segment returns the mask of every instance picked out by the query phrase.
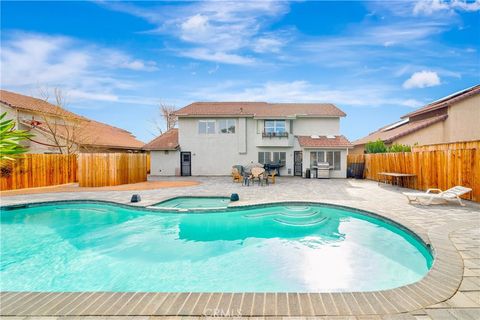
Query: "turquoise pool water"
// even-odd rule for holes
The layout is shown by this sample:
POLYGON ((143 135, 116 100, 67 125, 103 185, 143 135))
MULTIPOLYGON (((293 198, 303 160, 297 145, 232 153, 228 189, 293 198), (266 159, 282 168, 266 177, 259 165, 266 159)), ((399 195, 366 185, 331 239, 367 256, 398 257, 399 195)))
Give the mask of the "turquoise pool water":
POLYGON ((159 203, 154 206, 159 207, 165 208, 184 209, 190 209, 197 208, 195 209, 218 208, 225 208, 230 204, 230 199, 226 197, 178 197, 176 198, 170 199, 159 203))
POLYGON ((199 213, 168 213, 133 209, 105 204, 71 204, 43 205, 42 206, 1 211, 0 290, 5 291, 147 291, 180 292, 190 291, 235 292, 286 292, 369 291, 393 288, 420 280, 428 271, 432 263, 432 257, 427 248, 409 233, 375 218, 343 209, 316 205, 283 205, 217 212, 199 213))

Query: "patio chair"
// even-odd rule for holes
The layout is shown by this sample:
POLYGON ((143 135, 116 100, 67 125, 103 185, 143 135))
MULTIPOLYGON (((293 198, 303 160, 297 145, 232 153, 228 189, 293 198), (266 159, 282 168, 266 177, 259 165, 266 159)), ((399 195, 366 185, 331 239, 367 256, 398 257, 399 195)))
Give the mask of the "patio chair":
POLYGON ((232 174, 231 172, 232 176, 233 182, 241 182, 242 180, 242 175, 240 173, 238 168, 234 167, 232 169, 232 174))
POLYGON ((445 191, 440 190, 442 189, 434 188, 429 189, 425 192, 402 192, 407 198, 410 203, 414 201, 418 203, 423 204, 430 205, 435 200, 441 200, 445 202, 450 201, 458 201, 461 206, 465 206, 459 197, 472 191, 472 189, 466 187, 460 186, 456 186, 445 191), (428 200, 424 203, 422 203, 421 199, 425 199, 428 200), (439 193, 433 193, 434 191, 439 193))
POLYGON ((259 185, 263 183, 265 171, 265 169, 257 167, 253 167, 251 171, 251 179, 254 184, 255 180, 258 180, 259 184, 259 185))

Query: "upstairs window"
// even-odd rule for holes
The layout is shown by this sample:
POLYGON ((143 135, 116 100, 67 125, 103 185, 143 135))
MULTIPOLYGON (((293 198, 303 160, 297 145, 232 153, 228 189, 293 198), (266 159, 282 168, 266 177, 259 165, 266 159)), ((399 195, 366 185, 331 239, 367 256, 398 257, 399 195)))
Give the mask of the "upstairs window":
POLYGON ((235 133, 236 125, 236 123, 234 119, 221 119, 223 120, 218 120, 219 132, 220 133, 224 133, 226 134, 231 133, 231 134, 235 133))
POLYGON ((285 120, 265 120, 264 125, 264 132, 267 133, 285 133, 286 131, 286 125, 285 120))
POLYGON ((215 134, 215 125, 216 121, 214 120, 199 120, 198 125, 198 133, 201 134, 215 134))

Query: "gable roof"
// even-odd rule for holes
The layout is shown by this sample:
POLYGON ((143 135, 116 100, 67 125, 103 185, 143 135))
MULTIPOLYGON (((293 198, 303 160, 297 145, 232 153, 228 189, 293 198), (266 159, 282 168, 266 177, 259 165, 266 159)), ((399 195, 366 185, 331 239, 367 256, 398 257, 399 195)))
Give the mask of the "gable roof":
POLYGON ((352 143, 355 145, 361 145, 373 141, 380 139, 386 143, 392 143, 394 140, 425 128, 436 123, 443 121, 447 119, 448 115, 440 115, 412 122, 408 121, 402 121, 392 124, 386 126, 372 133, 367 136, 357 140, 352 143))
POLYGON ((306 148, 321 148, 348 148, 353 146, 347 138, 342 135, 330 137, 326 136, 297 136, 300 146, 306 148))
MULTIPOLYGON (((123 149, 141 149, 143 142, 139 141, 128 131, 100 122, 89 119, 49 103, 43 100, 11 92, 4 90, 0 90, 0 102, 1 102, 15 109, 19 109, 36 113, 40 113, 55 116, 65 116, 80 122, 74 130, 77 130, 74 137, 66 132, 68 130, 67 125, 57 126, 58 134, 63 137, 69 137, 73 139, 75 143, 86 146, 101 147, 109 147, 123 149)), ((34 127, 30 121, 23 120, 22 123, 28 126, 33 127, 47 133, 46 124, 36 121, 34 127)), ((73 125, 69 127, 73 128, 73 125)))
POLYGON ((194 102, 175 112, 176 116, 239 116, 262 117, 295 117, 295 116, 343 117, 347 115, 334 105, 329 103, 277 103, 255 102, 194 102))
POLYGON ((179 145, 178 138, 178 128, 172 128, 167 131, 143 146, 142 150, 174 150, 178 149, 179 145))
POLYGON ((431 103, 419 109, 412 112, 408 113, 400 118, 407 118, 415 116, 433 111, 447 107, 452 104, 456 103, 462 100, 475 95, 480 94, 480 85, 475 85, 475 86, 468 88, 445 97, 431 103))

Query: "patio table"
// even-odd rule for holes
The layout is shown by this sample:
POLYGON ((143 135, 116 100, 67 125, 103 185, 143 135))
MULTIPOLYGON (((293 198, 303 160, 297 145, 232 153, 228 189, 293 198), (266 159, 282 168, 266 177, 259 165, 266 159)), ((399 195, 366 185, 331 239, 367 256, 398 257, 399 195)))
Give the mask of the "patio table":
MULTIPOLYGON (((401 186, 404 187, 405 185, 405 180, 409 181, 413 180, 414 185, 416 183, 416 179, 417 175, 415 174, 406 173, 386 172, 380 172, 376 175, 380 176, 384 176, 383 183, 388 184, 389 180, 388 181, 388 177, 392 177, 392 185, 396 185, 397 187, 401 186)), ((383 181, 379 179, 379 183, 383 181)))

